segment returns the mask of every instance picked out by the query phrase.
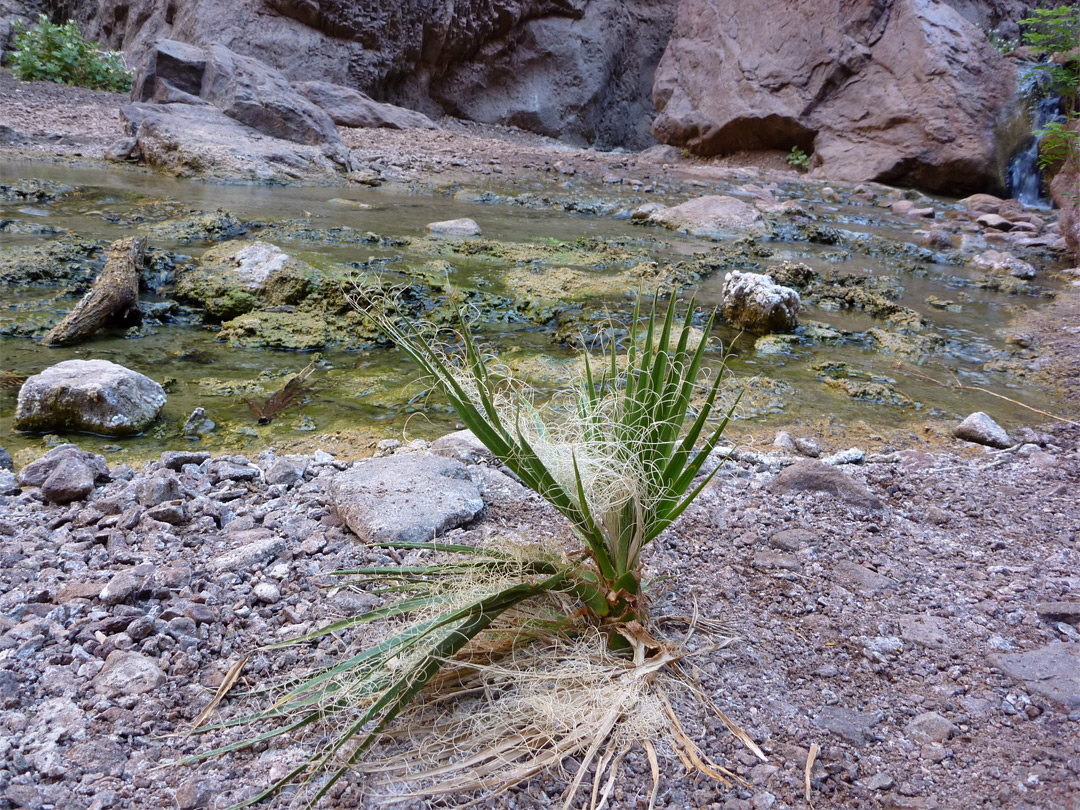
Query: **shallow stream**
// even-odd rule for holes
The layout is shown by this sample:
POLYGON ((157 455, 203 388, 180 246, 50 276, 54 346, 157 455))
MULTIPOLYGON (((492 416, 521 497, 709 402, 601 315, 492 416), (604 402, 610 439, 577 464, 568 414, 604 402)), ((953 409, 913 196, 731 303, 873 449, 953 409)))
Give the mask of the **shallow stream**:
MULTIPOLYGON (((382 275, 400 286, 422 277, 433 302, 452 286, 483 311, 478 330, 506 364, 543 391, 567 380, 574 365, 573 334, 603 335, 607 316, 625 324, 637 286, 648 291, 661 278, 680 280, 704 312, 718 303, 726 269, 762 270, 785 261, 804 263, 826 278, 866 279, 875 299, 923 320, 914 330, 870 307, 851 309, 827 293, 805 298, 796 335, 756 339, 720 325, 712 336, 725 346, 732 391, 746 388, 739 417, 743 426, 768 429, 825 417, 875 428, 909 427, 985 409, 1005 424, 1032 423, 1031 413, 978 391, 942 389, 917 375, 982 387, 1052 411, 1053 395, 1024 382, 1023 371, 1034 357, 1006 339, 1010 322, 1020 308, 1041 306, 1055 287, 1044 267, 1027 295, 984 289, 956 255, 915 248, 914 224, 866 202, 822 194, 821 184, 786 184, 772 189, 778 199, 799 199, 808 215, 775 221, 763 239, 697 238, 630 222, 629 211, 648 199, 674 204, 696 195, 726 193, 753 199, 734 182, 658 185, 653 192, 536 178, 524 195, 522 184, 485 190, 437 189, 278 188, 206 185, 132 171, 0 162, 0 183, 31 179, 61 183, 75 190, 52 199, 0 201, 0 262, 20 249, 78 237, 100 244, 144 232, 178 275, 215 244, 230 239, 269 241, 316 270, 337 277, 382 275), (240 232, 209 241, 168 223, 222 208, 241 222, 240 232), (482 239, 463 243, 425 237, 427 222, 472 217, 483 229, 482 239), (820 237, 822 228, 839 228, 840 241, 820 237), (806 237, 809 222, 820 236, 806 237)), ((133 331, 115 330, 69 348, 44 348, 36 340, 74 304, 89 282, 0 284, 0 356, 5 375, 30 375, 63 359, 109 358, 166 384, 170 399, 156 425, 139 437, 64 436, 90 449, 109 451, 111 461, 137 460, 179 446, 251 452, 270 444, 309 448, 314 437, 332 433, 358 453, 383 438, 432 438, 457 426, 455 416, 426 394, 416 372, 395 349, 332 339, 321 351, 312 394, 266 425, 258 424, 245 400, 263 401, 310 361, 306 353, 221 342, 218 325, 202 323, 197 310, 175 303, 168 284, 143 298, 160 317, 133 331), (184 438, 181 426, 195 407, 203 407, 217 428, 197 439, 184 438)), ((59 437, 13 432, 16 386, 0 388, 0 441, 11 453, 60 441, 59 437)), ((934 200, 946 217, 956 206, 934 200)))

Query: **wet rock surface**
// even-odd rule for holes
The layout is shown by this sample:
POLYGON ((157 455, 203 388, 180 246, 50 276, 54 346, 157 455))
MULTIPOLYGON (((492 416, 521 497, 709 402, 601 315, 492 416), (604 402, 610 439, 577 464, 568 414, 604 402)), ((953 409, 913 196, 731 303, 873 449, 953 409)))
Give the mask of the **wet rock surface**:
MULTIPOLYGON (((741 641, 688 658, 705 692, 763 748, 768 764, 751 757, 692 702, 677 707, 708 756, 727 764, 750 783, 737 789, 686 781, 676 756, 658 748, 666 792, 658 807, 764 807, 799 808, 808 745, 821 746, 811 779, 815 804, 846 807, 879 800, 897 806, 963 806, 971 803, 1065 807, 1080 785, 1069 754, 1080 742, 1075 676, 1080 639, 1051 602, 1075 603, 1080 593, 1074 490, 1080 483, 1080 433, 1053 426, 1046 432, 1054 467, 1038 466, 1014 451, 997 456, 992 465, 953 454, 874 453, 840 473, 882 504, 870 511, 811 490, 767 490, 799 456, 773 447, 774 466, 752 451, 738 451, 684 516, 645 553, 648 576, 673 576, 651 607, 659 616, 697 613, 731 627, 741 641), (949 511, 948 524, 925 520, 931 503, 949 511)), ((228 732, 181 736, 234 662, 249 655, 243 674, 264 682, 340 653, 338 640, 276 652, 258 648, 380 603, 371 591, 333 588, 332 570, 384 564, 391 558, 362 542, 342 523, 331 499, 336 480, 373 461, 351 466, 328 455, 238 457, 177 450, 129 475, 115 466, 88 497, 70 504, 45 504, 28 482, 20 493, 0 496, 4 565, 0 570, 0 722, 6 730, 0 792, 14 806, 97 807, 103 796, 126 808, 225 806, 247 797, 307 744, 300 739, 188 768, 170 764, 179 756, 232 740, 228 732), (153 519, 147 504, 174 495, 191 520, 176 526, 153 519)), ((542 502, 493 468, 471 464, 459 467, 483 494, 484 510, 470 526, 447 531, 448 542, 473 544, 485 538, 546 537, 573 544, 562 522, 542 502)), ((506 800, 529 807, 562 789, 560 778, 544 776, 515 789, 506 800)), ((649 765, 643 753, 632 752, 620 783, 628 797, 647 787, 649 765)), ((349 775, 335 801, 373 807, 373 786, 361 775, 349 775)), ((431 464, 387 445, 385 462, 431 464)), ((423 552, 395 562, 424 562, 423 552)))

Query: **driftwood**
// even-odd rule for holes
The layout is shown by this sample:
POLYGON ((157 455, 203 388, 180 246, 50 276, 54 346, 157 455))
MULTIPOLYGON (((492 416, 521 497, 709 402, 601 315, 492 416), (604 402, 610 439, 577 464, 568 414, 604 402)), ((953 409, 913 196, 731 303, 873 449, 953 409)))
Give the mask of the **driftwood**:
POLYGON ((131 237, 114 242, 108 249, 106 262, 102 272, 91 288, 61 322, 52 329, 41 342, 48 346, 72 344, 84 339, 105 326, 115 318, 124 316, 138 309, 139 274, 147 244, 146 237, 131 237))
POLYGON ((273 419, 291 405, 312 391, 313 387, 303 385, 315 369, 320 357, 317 353, 306 368, 296 375, 288 380, 282 388, 270 396, 263 405, 251 400, 247 400, 247 404, 260 425, 269 424, 273 419))

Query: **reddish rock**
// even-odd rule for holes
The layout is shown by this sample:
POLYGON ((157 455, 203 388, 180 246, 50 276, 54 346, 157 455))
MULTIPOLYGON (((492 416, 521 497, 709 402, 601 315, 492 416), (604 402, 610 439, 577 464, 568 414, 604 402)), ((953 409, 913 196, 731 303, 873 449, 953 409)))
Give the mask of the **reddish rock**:
MULTIPOLYGON (((1050 194, 1059 210, 1059 225, 1062 236, 1065 238, 1066 246, 1076 260, 1080 261, 1080 166, 1073 165, 1055 175, 1050 182, 1050 194)), ((1072 129, 1080 137, 1080 120, 1073 122, 1072 129)))
POLYGON ((917 0, 855 0, 849 3, 794 0, 748 3, 737 0, 682 0, 669 45, 657 69, 653 98, 659 114, 652 128, 656 139, 706 156, 746 149, 789 149, 796 145, 810 152, 827 177, 851 181, 876 180, 911 184, 938 191, 955 193, 1004 187, 1004 166, 1012 143, 995 143, 995 124, 1015 101, 1015 68, 991 47, 983 34, 948 5, 917 0))

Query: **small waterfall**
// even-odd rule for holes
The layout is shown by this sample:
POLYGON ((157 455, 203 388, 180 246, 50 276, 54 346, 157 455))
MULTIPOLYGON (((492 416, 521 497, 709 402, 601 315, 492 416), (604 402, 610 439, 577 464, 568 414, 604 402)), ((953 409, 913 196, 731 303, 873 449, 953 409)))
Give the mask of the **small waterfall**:
POLYGON ((1038 65, 1031 65, 1023 75, 1020 84, 1020 93, 1029 100, 1029 107, 1034 133, 1029 143, 1010 160, 1007 171, 1008 195, 1029 207, 1048 208, 1052 205, 1041 194, 1042 179, 1038 162, 1040 138, 1037 133, 1045 126, 1057 120, 1064 120, 1061 98, 1053 89, 1047 73, 1038 65))

